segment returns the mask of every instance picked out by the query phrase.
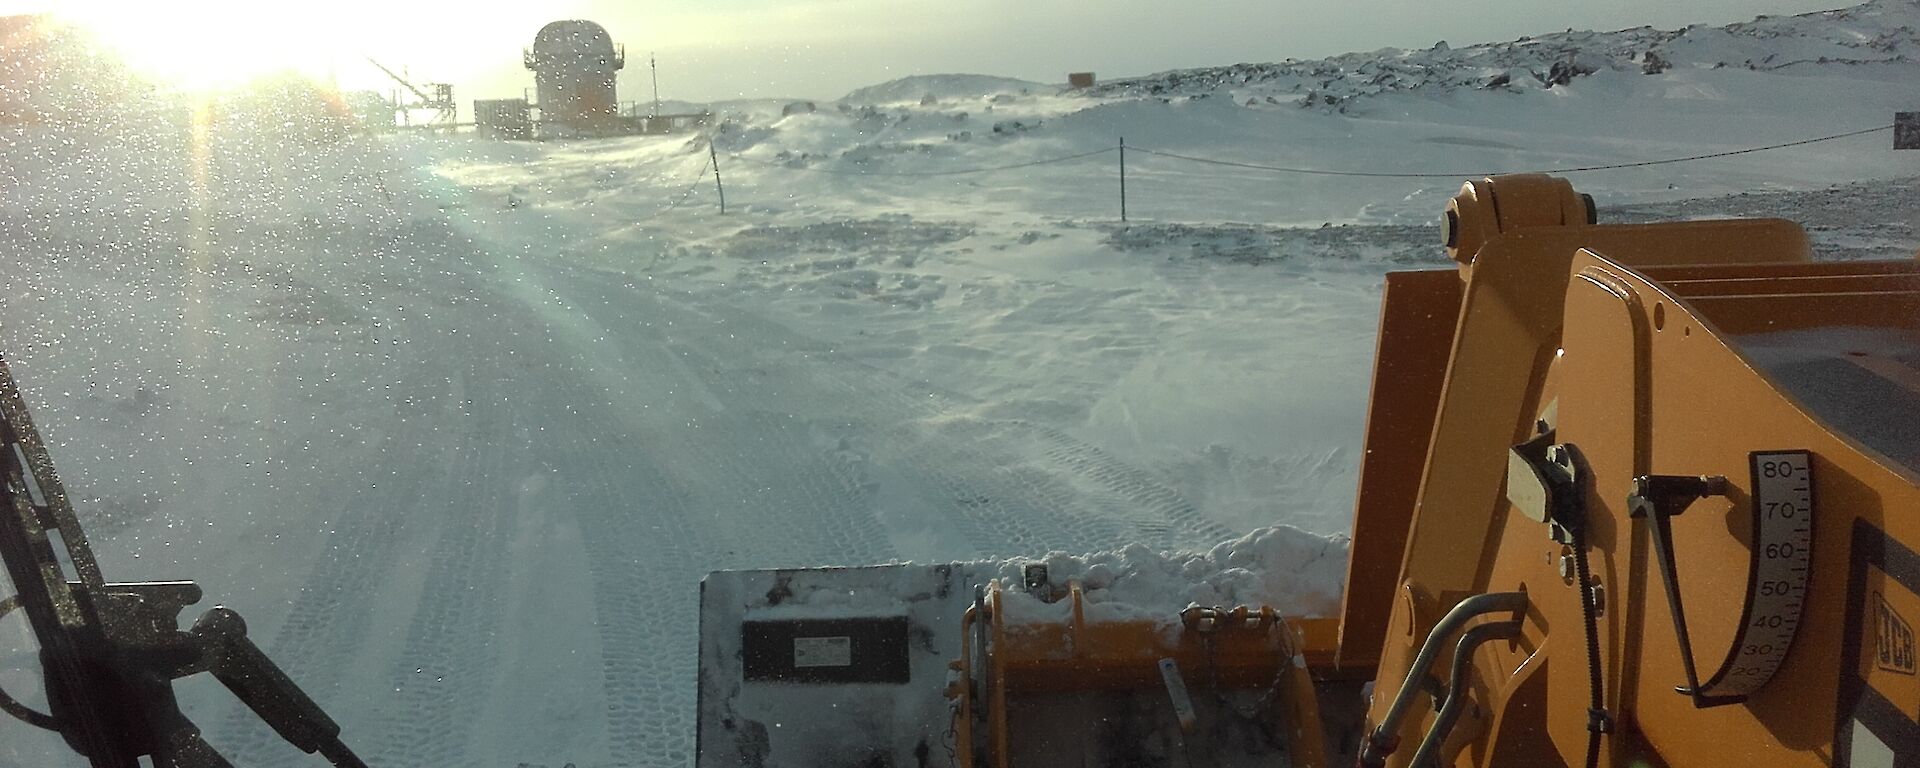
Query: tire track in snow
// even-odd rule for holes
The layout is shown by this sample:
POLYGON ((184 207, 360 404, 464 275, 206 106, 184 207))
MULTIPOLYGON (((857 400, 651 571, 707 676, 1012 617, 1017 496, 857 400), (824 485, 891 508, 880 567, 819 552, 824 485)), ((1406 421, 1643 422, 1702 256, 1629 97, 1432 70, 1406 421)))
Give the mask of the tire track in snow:
POLYGON ((990 556, 1033 555, 1056 549, 1080 553, 1138 542, 1157 549, 1209 547, 1236 534, 1233 529, 1206 518, 1195 504, 1160 479, 1058 429, 1023 421, 979 419, 953 416, 966 410, 964 399, 824 350, 780 326, 743 309, 721 314, 707 307, 691 307, 678 297, 661 295, 662 301, 696 318, 676 322, 675 328, 715 327, 708 344, 687 347, 688 354, 703 357, 706 364, 695 368, 732 382, 741 378, 723 373, 740 361, 767 356, 767 349, 788 348, 778 361, 803 388, 788 384, 785 392, 767 392, 768 397, 803 395, 826 413, 839 414, 879 436, 876 460, 897 459, 911 475, 922 477, 921 501, 947 512, 980 554, 990 556))
POLYGON ((1080 487, 1085 498, 1103 500, 1102 507, 1126 514, 1140 529, 1158 534, 1162 538, 1147 543, 1158 548, 1189 546, 1206 547, 1244 533, 1209 519, 1178 490, 1162 483, 1147 472, 1132 466, 1096 446, 1077 439, 1056 428, 1021 422, 1023 427, 1046 446, 1046 455, 1058 466, 1069 468, 1077 478, 1088 482, 1080 487))
POLYGON ((599 636, 609 750, 618 765, 690 764, 693 708, 682 692, 690 688, 696 669, 698 580, 707 570, 702 561, 718 545, 701 532, 696 515, 703 515, 671 472, 650 460, 651 443, 607 420, 593 418, 583 412, 550 413, 534 451, 552 457, 556 474, 583 536, 593 596, 595 630, 599 636))
MULTIPOLYGON (((550 456, 585 542, 601 656, 610 750, 617 761, 645 764, 690 762, 696 712, 689 695, 696 683, 698 583, 708 571, 721 568, 795 566, 892 560, 895 554, 873 513, 869 490, 858 482, 839 446, 814 423, 767 409, 754 392, 705 378, 686 358, 678 328, 671 342, 649 332, 573 335, 584 347, 566 353, 570 365, 595 367, 594 375, 556 376, 540 399, 536 453, 550 456), (630 382, 648 397, 648 407, 616 402, 595 381, 630 382)), ((646 297, 619 294, 619 305, 637 310, 603 327, 648 328, 646 297)), ((570 294, 576 309, 607 297, 603 286, 570 294)), ((708 343, 696 334, 691 344, 708 343)))
MULTIPOLYGON (((674 367, 691 372, 726 411, 759 414, 737 437, 763 444, 784 441, 801 445, 777 453, 793 466, 813 467, 786 486, 804 490, 819 477, 832 477, 855 496, 843 497, 843 504, 813 504, 819 512, 797 518, 795 530, 832 529, 854 503, 866 509, 861 518, 874 518, 873 479, 867 464, 883 462, 885 471, 903 470, 920 508, 938 510, 963 533, 974 553, 1017 554, 1056 548, 1073 549, 1075 541, 1115 541, 1119 535, 1112 522, 1097 514, 1063 515, 1072 505, 1071 493, 1034 472, 928 432, 915 422, 942 414, 917 402, 925 390, 860 364, 835 358, 831 364, 848 364, 878 378, 861 381, 819 375, 818 365, 799 362, 803 348, 786 344, 794 335, 782 327, 760 327, 736 313, 722 320, 652 291, 600 311, 614 312, 641 305, 654 307, 658 322, 638 322, 631 314, 603 324, 612 327, 648 327, 670 339, 674 367), (873 439, 881 445, 856 458, 835 445, 825 466, 818 465, 819 446, 805 446, 799 434, 807 424, 822 425, 830 441, 833 432, 873 439), (753 325, 752 333, 736 333, 737 326, 753 325)), ((884 558, 853 559, 843 546, 824 550, 825 559, 807 559, 806 552, 789 546, 775 548, 771 558, 746 561, 747 567, 804 566, 885 562, 884 558)), ((791 508, 795 492, 771 501, 791 508)), ((581 291, 607 292, 603 284, 581 287, 581 291)), ((764 533, 749 532, 748 543, 765 538, 764 533)), ((874 524, 849 521, 854 530, 874 524)))
MULTIPOLYGON (((925 390, 889 377, 854 382, 824 372, 839 359, 819 366, 810 354, 790 354, 766 363, 782 371, 778 387, 763 387, 757 400, 815 411, 819 418, 842 418, 848 431, 873 438, 869 459, 896 473, 920 509, 934 512, 960 532, 972 554, 996 556, 1073 548, 1075 541, 1108 539, 1117 534, 1109 521, 1090 516, 1068 520, 1064 514, 1073 500, 1047 485, 1044 476, 1003 457, 986 456, 971 448, 992 434, 985 422, 948 420, 931 433, 923 424, 925 419, 943 417, 942 409, 918 402, 925 390)), ((680 351, 714 388, 743 388, 756 377, 738 374, 743 362, 765 356, 773 341, 791 335, 782 328, 755 329, 744 334, 729 330, 748 323, 736 315, 719 320, 701 311, 675 323, 675 328, 712 328, 704 343, 680 345, 680 351), (766 346, 749 349, 736 341, 743 334, 766 346)))
MULTIPOLYGON (((441 484, 425 482, 426 475, 390 465, 382 476, 361 488, 327 538, 323 552, 289 607, 284 621, 273 637, 255 640, 315 700, 325 705, 345 701, 343 684, 374 637, 376 602, 400 559, 401 546, 423 523, 412 513, 434 495, 441 484)), ((213 742, 238 765, 272 766, 309 764, 310 758, 287 744, 249 709, 235 701, 221 722, 213 742)), ((383 454, 406 453, 415 457, 422 447, 432 445, 428 418, 402 420, 403 429, 384 438, 378 451, 383 454)))
MULTIPOLYGON (((738 557, 765 557, 763 550, 738 551, 744 540, 737 530, 715 525, 719 503, 758 488, 730 470, 727 437, 688 420, 711 409, 675 373, 665 349, 637 346, 626 356, 601 347, 596 331, 585 324, 559 328, 566 318, 548 314, 547 342, 516 360, 524 369, 541 371, 538 392, 514 392, 522 419, 538 428, 529 435, 528 453, 549 464, 565 508, 552 513, 572 520, 580 530, 593 606, 593 629, 598 638, 607 749, 616 765, 689 764, 692 758, 694 705, 688 695, 696 680, 698 583, 709 569, 732 566, 738 557), (629 374, 645 381, 642 389, 672 402, 652 411, 617 402, 596 382, 621 381, 629 374)), ((534 291, 521 300, 544 301, 553 297, 534 291)), ((554 755, 554 764, 576 760, 574 756, 554 755)), ((733 456, 734 465, 753 458, 733 456)))
MULTIPOLYGON (((568 303, 592 332, 594 350, 577 355, 599 367, 607 380, 628 381, 651 373, 651 391, 630 392, 629 396, 652 399, 664 392, 682 393, 677 402, 652 414, 658 426, 645 445, 662 448, 659 455, 673 458, 683 488, 705 513, 701 526, 726 542, 726 549, 705 553, 711 560, 749 567, 802 567, 889 562, 898 556, 876 514, 872 486, 861 478, 833 418, 814 418, 815 404, 803 402, 791 410, 783 381, 752 376, 719 376, 695 350, 718 342, 703 335, 705 329, 663 316, 663 307, 628 288, 613 290, 601 285, 567 285, 568 303)), ((622 404, 608 403, 613 411, 623 410, 622 404)))
MULTIPOLYGON (((510 391, 518 416, 532 427, 527 452, 547 464, 561 500, 546 515, 571 521, 579 531, 589 592, 601 674, 599 694, 607 728, 604 748, 614 765, 684 765, 693 762, 699 581, 710 570, 774 555, 774 548, 760 549, 762 536, 746 537, 715 510, 770 486, 737 468, 763 461, 759 454, 723 442, 738 439, 691 420, 723 408, 699 398, 698 387, 677 370, 664 348, 636 345, 626 354, 604 342, 608 332, 579 310, 580 296, 602 298, 601 291, 556 291, 514 259, 474 262, 490 285, 480 291, 476 310, 491 312, 494 318, 464 312, 487 328, 504 314, 526 317, 537 333, 507 343, 515 365, 534 376, 510 391), (612 391, 645 393, 646 403, 616 402, 612 391)), ((552 755, 550 763, 595 764, 597 755, 552 755)), ((644 321, 618 327, 622 332, 644 334, 644 321)))
POLYGON ((705 440, 692 447, 734 477, 742 497, 721 509, 716 521, 735 531, 729 559, 756 568, 870 564, 894 560, 897 556, 876 513, 872 489, 855 471, 833 425, 780 409, 779 384, 720 374, 696 351, 701 342, 680 338, 667 345, 670 353, 692 363, 680 369, 691 372, 724 409, 702 418, 705 440), (751 454, 712 450, 731 446, 752 446, 751 454), (782 533, 778 540, 767 535, 770 530, 782 533))
POLYGON ((517 483, 509 472, 512 448, 522 443, 512 411, 486 382, 497 373, 492 359, 467 372, 465 380, 474 405, 472 422, 445 477, 457 479, 446 495, 425 501, 416 513, 439 524, 440 536, 425 553, 428 564, 425 582, 398 657, 392 662, 377 731, 362 738, 383 761, 399 765, 460 765, 486 761, 485 756, 466 755, 476 715, 488 697, 494 673, 493 636, 505 574, 506 536, 512 530, 517 483))
MULTIPOLYGON (((976 522, 972 537, 990 551, 1029 555, 1078 535, 1119 542, 1128 534, 1094 507, 1081 511, 1085 518, 1039 533, 1032 526, 1054 522, 1079 492, 1051 476, 996 457, 990 450, 970 450, 964 435, 930 433, 912 421, 940 411, 915 406, 919 390, 891 376, 872 381, 832 377, 825 388, 809 370, 779 365, 756 371, 751 364, 766 353, 742 349, 724 331, 676 307, 651 308, 648 295, 621 296, 598 307, 584 296, 606 296, 606 287, 575 293, 574 305, 601 316, 598 326, 632 331, 608 334, 618 353, 593 355, 595 361, 651 372, 654 390, 676 394, 650 404, 649 416, 629 427, 575 413, 555 414, 556 457, 586 539, 594 587, 611 750, 621 764, 680 764, 690 759, 694 712, 688 696, 674 689, 697 681, 696 581, 709 569, 881 561, 851 559, 845 536, 810 536, 810 531, 836 532, 834 515, 871 519, 875 499, 864 461, 843 437, 867 437, 899 446, 914 482, 949 504, 972 493, 978 502, 956 514, 976 522)), ((1135 492, 1123 472, 1088 473, 1115 489, 1116 499, 1135 492)), ((1083 465, 1105 470, 1111 458, 1092 454, 1083 465)), ((583 404, 606 395, 575 392, 564 399, 583 404)), ((992 432, 994 423, 958 421, 961 427, 992 432)), ((1006 448, 1037 449, 1027 441, 1006 448)))
MULTIPOLYGON (((480 337, 420 312, 412 288, 427 288, 388 271, 421 272, 420 261, 380 259, 369 266, 382 274, 358 283, 402 288, 403 294, 385 296, 379 304, 395 309, 403 322, 374 323, 410 356, 380 365, 381 375, 393 374, 374 416, 338 420, 345 434, 397 423, 398 428, 362 452, 371 460, 361 463, 376 477, 353 495, 273 638, 255 639, 301 686, 348 727, 350 743, 374 763, 441 764, 398 759, 414 744, 388 738, 387 730, 415 720, 418 709, 391 710, 408 688, 403 684, 369 687, 373 682, 399 678, 373 660, 398 652, 395 669, 422 653, 422 627, 445 614, 441 599, 458 564, 443 553, 449 546, 446 529, 469 535, 474 525, 448 525, 459 516, 449 503, 470 490, 465 468, 472 466, 476 446, 501 444, 500 428, 470 421, 503 407, 498 399, 462 390, 470 375, 453 380, 479 358, 480 337), (430 559, 427 593, 405 595, 407 552, 425 551, 430 559), (404 647, 388 629, 396 610, 412 613, 404 647), (463 443, 450 446, 445 425, 465 423, 463 443), (421 404, 438 405, 420 413, 404 410, 421 404), (417 600, 409 606, 398 603, 400 594, 417 600), (370 709, 382 713, 380 720, 361 715, 370 709)), ((244 706, 234 702, 221 722, 214 741, 237 765, 306 766, 314 759, 293 749, 244 706)), ((471 296, 477 288, 473 277, 445 270, 424 295, 471 296)), ((465 680, 486 671, 442 653, 465 680)), ((427 743, 444 751, 441 735, 427 743)), ((453 541, 453 546, 471 555, 472 548, 453 541)), ((440 255, 459 253, 448 246, 440 255)))

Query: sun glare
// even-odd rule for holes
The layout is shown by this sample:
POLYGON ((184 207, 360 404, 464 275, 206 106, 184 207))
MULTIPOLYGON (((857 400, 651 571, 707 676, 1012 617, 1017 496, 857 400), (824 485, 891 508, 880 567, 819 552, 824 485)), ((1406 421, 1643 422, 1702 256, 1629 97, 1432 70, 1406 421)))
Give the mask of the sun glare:
POLYGON ((363 3, 330 3, 294 8, 283 4, 225 0, 192 3, 188 6, 140 0, 81 2, 56 14, 89 31, 102 44, 110 48, 138 75, 187 90, 213 90, 241 85, 262 76, 289 71, 325 78, 343 57, 351 56, 360 43, 348 21, 365 9, 344 7, 363 3))
POLYGON ((368 62, 369 57, 424 82, 464 82, 479 77, 488 87, 500 80, 503 93, 518 93, 517 81, 502 79, 519 72, 520 50, 545 22, 592 12, 583 0, 564 0, 521 6, 476 8, 456 0, 331 0, 319 3, 285 3, 256 0, 193 0, 181 4, 148 0, 63 0, 53 15, 87 31, 100 44, 113 50, 137 75, 160 84, 191 91, 212 91, 243 85, 269 75, 293 72, 331 82, 344 89, 387 91, 395 84, 368 62))

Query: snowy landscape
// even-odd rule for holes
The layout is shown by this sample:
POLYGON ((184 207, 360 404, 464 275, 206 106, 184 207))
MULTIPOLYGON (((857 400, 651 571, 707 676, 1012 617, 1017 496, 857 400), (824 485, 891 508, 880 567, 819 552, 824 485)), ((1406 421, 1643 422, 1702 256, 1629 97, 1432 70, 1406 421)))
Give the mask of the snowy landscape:
MULTIPOLYGON (((1467 175, 1619 164, 1718 153, 1888 126, 1895 111, 1920 110, 1920 4, 1878 0, 1841 11, 1684 30, 1569 31, 1509 42, 1158 73, 1084 89, 977 75, 910 76, 828 100, 721 101, 704 133, 540 143, 412 133, 309 142, 276 122, 209 118, 147 95, 110 119, 66 121, 55 81, 24 97, 43 119, 0 126, 0 349, 12 363, 111 580, 196 579, 342 724, 344 739, 374 765, 688 766, 693 761, 699 582, 711 570, 1048 558, 1062 574, 1101 569, 1112 599, 1174 612, 1190 600, 1262 600, 1310 615, 1338 607, 1384 272, 1449 268, 1434 222, 1467 175), (1251 166, 1433 177, 1329 176, 1251 166), (1120 139, 1125 138, 1126 221, 1121 221, 1120 139), (1191 590, 1124 587, 1129 577, 1191 590)), ((1609 221, 1778 215, 1806 223, 1823 258, 1907 258, 1920 246, 1920 152, 1895 153, 1888 131, 1687 163, 1567 174, 1609 221)), ((184 688, 188 713, 238 765, 312 765, 207 680, 184 688)), ((52 740, 0 721, 0 765, 79 765, 52 740)), ((36 689, 24 624, 0 622, 0 687, 36 689)))

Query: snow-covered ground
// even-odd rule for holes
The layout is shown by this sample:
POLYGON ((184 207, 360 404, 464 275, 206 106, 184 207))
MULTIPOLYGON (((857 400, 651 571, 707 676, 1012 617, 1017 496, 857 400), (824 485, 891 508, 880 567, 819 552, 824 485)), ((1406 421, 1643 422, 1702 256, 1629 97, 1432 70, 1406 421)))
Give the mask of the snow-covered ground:
MULTIPOLYGON (((39 125, 0 129, 1 335, 112 579, 193 578, 248 617, 256 638, 344 725, 347 740, 378 765, 687 765, 693 746, 696 582, 709 570, 1120 552, 1075 562, 1121 572, 1153 562, 1143 551, 1207 551, 1239 537, 1260 552, 1338 552, 1354 492, 1381 274, 1392 269, 1447 267, 1430 224, 1461 179, 1303 176, 1180 161, 1138 148, 1256 164, 1377 172, 1477 172, 1618 163, 1723 151, 1885 125, 1895 110, 1920 108, 1914 4, 1883 0, 1844 12, 1674 35, 1643 30, 1156 76, 1088 92, 979 76, 933 76, 883 84, 791 116, 786 101, 726 103, 713 136, 643 137, 535 145, 412 135, 313 145, 226 122, 195 130, 39 125), (1118 153, 982 174, 925 175, 1033 162, 1108 149, 1127 138, 1128 222, 1119 221, 1118 153), (1520 76, 1567 57, 1591 71, 1554 88, 1520 76), (728 213, 718 213, 707 141, 719 155, 728 213), (1672 66, 1646 75, 1646 49, 1672 66)), ((1807 220, 1830 256, 1900 257, 1920 243, 1920 153, 1893 153, 1885 133, 1688 164, 1574 174, 1610 219, 1769 214, 1807 220)), ((187 690, 190 712, 240 765, 308 765, 204 682, 187 690)), ((1208 555, 1231 570, 1257 561, 1299 611, 1329 611, 1339 589, 1325 556, 1274 564, 1253 553, 1208 555)), ((0 764, 47 765, 11 722, 0 724, 0 764)), ((8 690, 32 684, 15 670, 0 675, 8 690)))

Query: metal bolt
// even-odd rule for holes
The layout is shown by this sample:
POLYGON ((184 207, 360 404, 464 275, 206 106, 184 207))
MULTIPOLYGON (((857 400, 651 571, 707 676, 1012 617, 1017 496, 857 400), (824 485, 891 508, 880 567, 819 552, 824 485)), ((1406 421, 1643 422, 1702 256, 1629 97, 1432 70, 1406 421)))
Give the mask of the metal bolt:
POLYGON ((1558 561, 1558 571, 1560 576, 1564 579, 1571 580, 1575 574, 1575 566, 1573 554, 1563 554, 1558 561))

